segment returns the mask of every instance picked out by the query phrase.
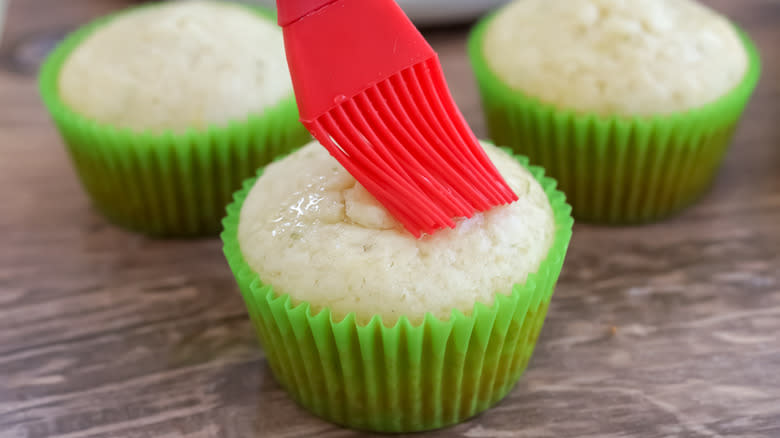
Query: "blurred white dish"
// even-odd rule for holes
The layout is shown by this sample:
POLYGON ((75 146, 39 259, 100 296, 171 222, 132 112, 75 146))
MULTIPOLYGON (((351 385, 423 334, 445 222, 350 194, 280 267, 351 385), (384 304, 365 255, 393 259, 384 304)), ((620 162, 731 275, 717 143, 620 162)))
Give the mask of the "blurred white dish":
POLYGON ((399 4, 403 7, 405 11, 415 23, 420 25, 437 24, 466 21, 478 17, 487 11, 507 2, 509 0, 397 0, 399 4))
MULTIPOLYGON (((488 10, 507 2, 509 0, 396 0, 402 6, 409 17, 418 25, 427 25, 453 23, 461 22, 473 19, 481 15, 488 10)), ((275 7, 275 0, 239 0, 245 3, 253 3, 271 7, 275 7)))

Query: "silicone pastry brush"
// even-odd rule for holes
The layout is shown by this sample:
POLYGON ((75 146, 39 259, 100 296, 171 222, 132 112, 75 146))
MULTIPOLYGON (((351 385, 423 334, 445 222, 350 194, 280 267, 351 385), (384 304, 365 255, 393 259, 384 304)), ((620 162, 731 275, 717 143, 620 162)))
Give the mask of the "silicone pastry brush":
POLYGON ((286 52, 302 123, 321 144, 410 232, 417 237, 445 227, 455 227, 455 218, 472 216, 477 212, 511 202, 517 198, 487 156, 455 104, 447 86, 438 56, 394 0, 277 0, 278 20, 283 29, 286 52))

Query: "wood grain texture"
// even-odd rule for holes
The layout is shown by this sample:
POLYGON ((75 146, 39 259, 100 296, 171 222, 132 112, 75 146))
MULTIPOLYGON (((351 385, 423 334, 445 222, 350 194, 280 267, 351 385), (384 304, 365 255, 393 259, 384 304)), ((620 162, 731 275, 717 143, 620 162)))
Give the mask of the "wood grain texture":
MULTIPOLYGON (((50 36, 131 2, 120 0, 12 0, 0 55, 0 320, 0 437, 279 437, 318 436, 334 438, 368 436, 317 420, 296 406, 271 377, 216 239, 189 241, 153 241, 110 226, 92 210, 76 180, 59 139, 39 101, 30 62, 50 36)), ((707 1, 747 28, 760 47, 764 63, 764 74, 715 186, 701 202, 670 221, 643 227, 607 228, 578 225, 534 360, 516 389, 499 406, 462 425, 429 435, 476 438, 535 437, 780 437, 780 189, 780 2, 775 0, 707 1)), ((464 47, 468 27, 429 30, 426 34, 440 53, 457 100, 478 134, 486 133, 464 47)))

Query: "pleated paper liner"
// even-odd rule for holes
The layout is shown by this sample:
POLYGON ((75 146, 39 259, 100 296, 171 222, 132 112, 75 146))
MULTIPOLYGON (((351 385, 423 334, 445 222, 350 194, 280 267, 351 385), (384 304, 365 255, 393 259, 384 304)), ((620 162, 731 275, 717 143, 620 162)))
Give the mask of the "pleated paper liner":
POLYGON ((488 17, 477 24, 469 39, 469 54, 479 87, 491 140, 529 157, 532 164, 543 166, 550 176, 558 180, 560 189, 566 193, 576 218, 587 222, 617 224, 643 223, 664 218, 686 207, 702 196, 712 183, 730 143, 739 120, 760 76, 761 67, 758 51, 747 35, 738 29, 749 57, 749 65, 744 78, 736 88, 713 103, 685 112, 646 118, 582 114, 554 107, 510 88, 488 66, 483 49, 484 34, 493 19, 488 17))
MULTIPOLYGON (((202 130, 189 130, 183 133, 165 132, 161 133, 137 132, 95 122, 71 110, 62 100, 58 91, 58 75, 68 55, 97 28, 126 11, 100 19, 72 33, 50 54, 42 67, 39 79, 40 94, 66 145, 80 181, 94 204, 110 221, 130 229, 153 235, 166 236, 215 235, 219 233, 224 210, 243 180, 254 175, 257 169, 281 154, 285 154, 309 141, 310 135, 299 122, 297 109, 293 94, 261 113, 223 126, 212 126, 202 130)), ((273 14, 263 9, 247 8, 265 19, 273 19, 273 14)))
MULTIPOLYGON (((227 210, 222 236, 225 255, 236 278, 255 328, 275 377, 297 402, 316 415, 332 422, 352 428, 383 432, 407 432, 434 429, 457 423, 480 413, 499 401, 511 390, 527 366, 541 329, 572 233, 571 208, 551 178, 544 177, 541 167, 528 167, 544 188, 554 210, 556 231, 551 249, 537 272, 530 275, 524 284, 516 284, 509 295, 497 294, 493 305, 476 304, 469 316, 455 310, 448 320, 440 320, 428 314, 418 326, 403 317, 392 327, 386 327, 377 315, 366 325, 357 324, 354 313, 337 322, 327 308, 317 312, 306 302, 296 303, 287 295, 279 295, 247 265, 240 250, 237 233, 241 207, 256 179, 248 180, 227 210)), ((527 158, 517 158, 527 168, 527 158)))

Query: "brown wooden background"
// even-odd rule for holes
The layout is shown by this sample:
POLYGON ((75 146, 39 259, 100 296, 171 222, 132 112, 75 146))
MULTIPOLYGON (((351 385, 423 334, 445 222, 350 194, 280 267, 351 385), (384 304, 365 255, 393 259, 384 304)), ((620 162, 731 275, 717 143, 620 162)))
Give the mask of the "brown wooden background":
MULTIPOLYGON (((76 180, 60 142, 39 101, 35 87, 35 64, 54 37, 92 18, 131 3, 124 0, 12 0, 0 53, 0 437, 292 437, 297 436, 354 437, 363 435, 317 420, 293 404, 270 376, 216 239, 177 241, 150 240, 110 226, 91 209, 76 180)), ((430 436, 493 437, 780 437, 780 106, 780 0, 721 0, 708 2, 742 24, 759 44, 765 65, 762 80, 715 187, 697 206, 666 222, 644 227, 606 228, 579 225, 536 354, 526 375, 506 400, 477 419, 430 436)), ((479 135, 485 135, 479 105, 464 49, 468 26, 426 31, 442 58, 456 98, 479 135)))

